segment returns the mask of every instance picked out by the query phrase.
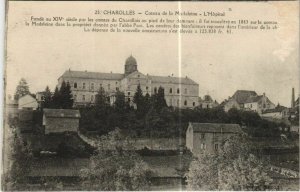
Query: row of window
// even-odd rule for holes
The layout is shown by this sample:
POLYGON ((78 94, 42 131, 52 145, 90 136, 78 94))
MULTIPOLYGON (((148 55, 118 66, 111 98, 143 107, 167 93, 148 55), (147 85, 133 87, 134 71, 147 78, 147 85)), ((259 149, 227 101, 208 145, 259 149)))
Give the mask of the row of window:
MULTIPOLYGON (((93 83, 90 84, 90 89, 93 90, 95 89, 95 84, 93 83)), ((86 89, 87 87, 86 86, 87 84, 86 83, 82 83, 82 89, 86 89)), ((78 88, 78 84, 75 82, 73 85, 73 86, 75 89, 78 88)), ((111 84, 108 84, 107 87, 108 90, 112 89, 111 88, 111 84)), ((103 84, 99 84, 99 87, 106 88, 101 85, 103 84)), ((116 85, 118 85, 118 82, 116 82, 116 85)), ((116 87, 116 91, 118 88, 119 87, 116 87)))
MULTIPOLYGON (((90 89, 93 90, 95 89, 95 84, 93 83, 90 84, 90 89)), ((76 90, 78 87, 78 85, 76 81, 73 85, 73 86, 76 90)), ((86 83, 82 83, 82 89, 86 89, 87 87, 86 88, 86 83)), ((107 84, 107 89, 110 90, 111 90, 111 84, 107 84)), ((158 92, 158 88, 156 86, 154 89, 154 93, 157 93, 158 92)), ((170 94, 174 93, 173 92, 173 88, 170 88, 169 91, 170 94)), ((188 92, 187 88, 184 89, 184 94, 187 94, 188 92)), ((180 90, 181 89, 177 88, 177 94, 180 94, 180 90)), ((148 88, 150 87, 146 86, 146 90, 150 89, 148 88)), ((102 85, 101 83, 100 86, 101 87, 105 88, 102 85)), ((128 86, 128 89, 130 89, 130 86, 128 86)), ((118 90, 118 87, 116 87, 116 90, 118 90)), ((116 82, 116 86, 118 83, 119 82, 116 82)), ((163 90, 164 92, 164 89, 163 90)))
MULTIPOLYGON (((173 101, 171 98, 169 101, 169 105, 172 106, 173 105, 173 101)), ((184 106, 187 106, 188 104, 187 100, 184 101, 184 106)), ((192 102, 192 106, 195 106, 197 104, 194 102, 192 102)), ((177 106, 179 106, 179 100, 177 100, 177 106)))
MULTIPOLYGON (((154 93, 157 93, 158 92, 158 88, 156 86, 154 89, 154 93)), ((174 93, 173 92, 173 88, 170 88, 169 91, 170 94, 174 93)), ((187 88, 184 89, 184 94, 187 94, 188 92, 187 88)), ((180 90, 181 89, 177 88, 177 94, 180 94, 180 90)), ((164 92, 164 89, 163 90, 164 92)))

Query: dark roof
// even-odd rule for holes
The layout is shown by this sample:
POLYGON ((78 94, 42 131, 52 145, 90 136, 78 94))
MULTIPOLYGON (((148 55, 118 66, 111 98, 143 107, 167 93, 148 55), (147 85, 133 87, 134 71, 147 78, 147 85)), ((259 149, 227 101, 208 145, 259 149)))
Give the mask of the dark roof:
POLYGON ((126 59, 125 64, 126 65, 137 65, 137 62, 135 58, 131 55, 131 56, 126 59))
POLYGON ((263 98, 263 95, 259 95, 261 96, 251 96, 243 103, 252 103, 257 102, 263 98))
POLYGON ((237 90, 232 97, 233 98, 240 104, 241 104, 245 103, 248 98, 252 96, 257 96, 257 93, 255 91, 243 90, 237 90))
POLYGON ((43 109, 44 115, 47 117, 59 117, 64 118, 62 117, 69 118, 80 118, 80 114, 79 110, 65 109, 43 109))
POLYGON ((79 71, 75 71, 67 70, 62 76, 62 77, 66 78, 77 78, 94 79, 98 79, 115 80, 122 80, 120 79, 124 78, 124 74, 116 73, 105 73, 95 72, 79 71))
POLYGON ((237 124, 228 124, 210 123, 190 123, 193 129, 193 132, 201 132, 205 133, 210 132, 215 132, 230 133, 234 133, 241 132, 241 129, 239 125, 237 124))
POLYGON ((153 83, 166 83, 181 84, 179 83, 183 84, 187 84, 198 85, 196 82, 191 79, 187 77, 179 77, 163 76, 150 76, 149 74, 149 76, 153 83))

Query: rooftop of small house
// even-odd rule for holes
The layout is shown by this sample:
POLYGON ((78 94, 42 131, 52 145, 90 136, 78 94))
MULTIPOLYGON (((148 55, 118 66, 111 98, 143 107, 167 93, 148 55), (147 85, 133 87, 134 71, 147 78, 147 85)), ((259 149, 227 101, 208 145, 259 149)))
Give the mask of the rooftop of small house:
POLYGON ((67 109, 44 109, 43 112, 44 112, 44 116, 46 117, 50 117, 65 118, 80 118, 80 114, 79 110, 67 109))
POLYGON ((190 123, 189 126, 191 126, 193 128, 193 132, 209 133, 237 133, 242 132, 241 127, 237 124, 231 124, 213 123, 190 123))

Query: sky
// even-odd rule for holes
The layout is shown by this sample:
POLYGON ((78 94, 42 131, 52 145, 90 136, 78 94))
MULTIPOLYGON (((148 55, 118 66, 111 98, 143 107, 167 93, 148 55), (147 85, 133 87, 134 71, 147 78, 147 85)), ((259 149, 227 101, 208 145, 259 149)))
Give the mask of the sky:
POLYGON ((136 58, 139 71, 145 74, 168 76, 172 74, 183 77, 188 76, 199 84, 199 96, 210 95, 219 102, 233 95, 236 90, 253 90, 260 94, 265 93, 273 103, 290 106, 292 87, 295 87, 296 97, 299 92, 299 21, 298 12, 299 8, 297 2, 242 2, 238 3, 222 2, 189 2, 180 4, 168 2, 159 3, 151 2, 135 3, 129 2, 17 2, 9 2, 6 74, 6 95, 13 95, 18 82, 22 77, 26 79, 32 92, 43 91, 47 85, 53 90, 59 77, 67 70, 83 70, 99 72, 110 72, 123 73, 125 61, 131 54, 136 58), (40 27, 26 27, 23 22, 29 19, 31 15, 38 16, 72 16, 85 17, 93 15, 95 8, 104 9, 115 9, 117 3, 119 9, 132 9, 141 11, 150 10, 161 10, 212 11, 225 11, 232 7, 232 12, 226 12, 228 19, 239 18, 246 19, 277 20, 280 27, 275 31, 242 31, 229 35, 185 34, 99 33, 86 33, 79 29, 58 27, 54 28, 40 27))

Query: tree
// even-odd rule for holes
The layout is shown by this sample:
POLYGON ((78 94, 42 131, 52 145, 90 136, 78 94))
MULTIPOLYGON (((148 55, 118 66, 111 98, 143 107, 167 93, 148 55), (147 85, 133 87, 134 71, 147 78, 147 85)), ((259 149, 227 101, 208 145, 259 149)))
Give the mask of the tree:
POLYGON ((231 190, 238 191, 243 191, 247 190, 254 191, 264 191, 270 189, 270 185, 273 180, 267 174, 266 170, 264 166, 254 155, 251 154, 247 157, 242 157, 240 156, 227 166, 220 170, 219 185, 219 190, 233 191, 231 190))
POLYGON ((125 96, 124 92, 117 91, 116 94, 116 100, 114 104, 115 106, 116 111, 119 112, 124 112, 124 111, 126 108, 125 96))
POLYGON ((204 153, 200 155, 191 163, 189 171, 186 175, 188 183, 188 187, 193 190, 264 190, 269 189, 272 181, 270 177, 267 174, 267 165, 266 165, 252 154, 251 153, 248 140, 245 135, 240 135, 231 138, 225 142, 219 154, 214 154, 204 153))
POLYGON ((144 98, 142 90, 140 86, 140 83, 137 87, 136 91, 133 98, 133 102, 136 104, 137 112, 137 116, 140 118, 144 116, 144 98))
POLYGON ((95 103, 96 107, 100 108, 104 108, 108 106, 109 106, 108 97, 105 92, 104 88, 102 87, 101 86, 98 92, 95 97, 95 103))
POLYGON ((71 88, 69 83, 65 83, 65 81, 63 81, 60 88, 60 99, 58 100, 60 100, 59 104, 60 102, 60 107, 64 109, 71 109, 73 106, 73 98, 71 88))
POLYGON ((101 143, 96 154, 93 156, 91 158, 90 168, 85 169, 81 170, 81 177, 86 185, 83 187, 90 187, 89 191, 90 190, 107 190, 111 191, 116 190, 120 191, 127 190, 147 190, 149 186, 149 181, 151 174, 151 172, 147 165, 133 150, 127 151, 130 146, 122 134, 119 128, 111 132, 107 135, 101 137, 101 143))
POLYGON ((157 93, 152 96, 152 100, 155 111, 156 109, 159 113, 160 112, 162 108, 167 107, 166 101, 164 95, 164 89, 160 86, 157 93))
POLYGON ((14 99, 17 100, 21 97, 25 95, 30 94, 29 87, 26 80, 24 78, 20 78, 22 79, 20 80, 15 92, 14 99))
POLYGON ((44 93, 44 95, 43 108, 51 108, 52 104, 52 95, 49 87, 47 85, 44 93))
POLYGON ((60 93, 58 89, 58 87, 56 87, 54 93, 52 97, 52 104, 51 108, 60 108, 61 104, 61 97, 60 93))

